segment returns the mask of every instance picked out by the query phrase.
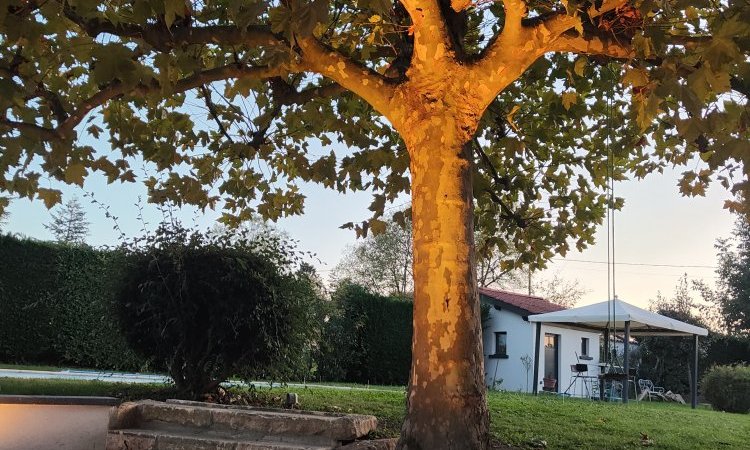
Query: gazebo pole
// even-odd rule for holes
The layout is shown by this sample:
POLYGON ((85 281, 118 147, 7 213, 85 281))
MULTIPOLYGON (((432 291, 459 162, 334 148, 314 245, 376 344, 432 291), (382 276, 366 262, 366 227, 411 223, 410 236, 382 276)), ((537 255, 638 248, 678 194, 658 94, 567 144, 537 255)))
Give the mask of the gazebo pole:
POLYGON ((539 361, 540 351, 541 327, 542 326, 541 322, 536 322, 535 339, 534 362, 534 370, 533 393, 535 396, 538 392, 538 387, 539 361))
MULTIPOLYGON (((606 368, 611 356, 610 349, 610 342, 609 325, 604 331, 604 365, 600 371, 600 375, 606 372, 606 368)), ((604 393, 605 383, 604 378, 600 377, 599 382, 599 394, 600 400, 604 400, 604 393)))
POLYGON ((624 362, 623 367, 624 369, 625 379, 623 387, 622 400, 623 403, 628 403, 629 397, 629 351, 630 329, 631 322, 626 320, 625 324, 624 347, 624 362))
POLYGON ((694 336, 694 352, 693 371, 691 395, 691 408, 695 409, 697 406, 697 396, 698 374, 698 367, 699 345, 699 337, 696 333, 694 336))

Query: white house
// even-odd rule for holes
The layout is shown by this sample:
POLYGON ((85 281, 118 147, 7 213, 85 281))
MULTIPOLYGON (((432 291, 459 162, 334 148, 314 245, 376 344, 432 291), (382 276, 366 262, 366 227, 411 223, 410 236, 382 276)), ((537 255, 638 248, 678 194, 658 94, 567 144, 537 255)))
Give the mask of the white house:
POLYGON ((599 371, 600 333, 543 325, 539 345, 540 362, 538 380, 533 380, 535 325, 527 320, 529 315, 546 313, 566 309, 540 297, 487 288, 479 288, 480 300, 490 306, 490 315, 483 325, 483 340, 486 383, 489 389, 528 392, 532 392, 534 383, 539 383, 539 391, 546 390, 578 396, 592 394, 587 389, 585 376, 596 377, 599 371), (572 368, 577 364, 580 371, 586 365, 587 372, 580 372, 578 378, 572 368))

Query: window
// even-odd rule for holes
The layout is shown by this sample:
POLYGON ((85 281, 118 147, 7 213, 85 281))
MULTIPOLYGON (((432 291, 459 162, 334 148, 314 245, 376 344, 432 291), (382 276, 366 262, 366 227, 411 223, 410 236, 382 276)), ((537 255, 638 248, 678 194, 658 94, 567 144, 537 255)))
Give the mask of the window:
POLYGON ((507 356, 507 332, 495 332, 495 356, 507 356))
POLYGON ((581 356, 589 356, 589 338, 581 338, 581 356))

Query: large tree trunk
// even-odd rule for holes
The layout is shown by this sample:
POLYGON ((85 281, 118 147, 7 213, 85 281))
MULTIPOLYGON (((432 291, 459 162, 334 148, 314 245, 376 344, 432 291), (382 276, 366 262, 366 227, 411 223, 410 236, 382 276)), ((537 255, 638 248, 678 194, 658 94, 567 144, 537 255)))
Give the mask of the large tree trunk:
POLYGON ((407 416, 402 428, 399 448, 412 450, 461 449, 485 449, 488 444, 489 417, 486 402, 479 306, 473 257, 472 155, 470 145, 457 137, 450 142, 452 133, 434 126, 430 132, 415 141, 407 142, 411 157, 414 263, 414 328, 412 365, 407 403, 407 416))

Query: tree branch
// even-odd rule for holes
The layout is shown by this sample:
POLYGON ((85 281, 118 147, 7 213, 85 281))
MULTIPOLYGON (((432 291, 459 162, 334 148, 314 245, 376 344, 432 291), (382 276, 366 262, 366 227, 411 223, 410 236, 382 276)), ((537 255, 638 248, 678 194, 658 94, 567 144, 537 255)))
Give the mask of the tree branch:
MULTIPOLYGON (((452 43, 440 5, 440 0, 400 0, 412 20, 412 26, 410 30, 414 36, 414 60, 423 63, 430 63, 449 56, 449 53, 452 49, 452 43)), ((456 11, 460 11, 460 7, 461 0, 452 0, 451 5, 456 11)))
POLYGON ((503 27, 501 33, 504 39, 511 40, 515 40, 519 39, 522 31, 523 25, 522 23, 527 14, 527 6, 525 0, 503 0, 503 4, 505 12, 505 17, 503 27))
MULTIPOLYGON (((487 92, 486 101, 490 102, 498 93, 519 76, 540 56, 550 51, 568 51, 591 52, 588 54, 602 54, 612 51, 613 57, 622 58, 629 57, 630 48, 627 53, 622 46, 616 46, 598 37, 587 36, 577 41, 573 29, 581 24, 581 14, 570 15, 565 11, 548 14, 530 19, 524 19, 525 7, 523 0, 503 0, 512 28, 504 29, 487 47, 482 53, 472 69, 473 78, 483 81, 487 92), (520 52, 508 51, 513 48, 523 48, 520 52)), ((586 15, 590 18, 595 18, 626 4, 628 0, 604 0, 598 9, 593 5, 588 8, 586 15)))
POLYGON ((411 18, 414 26, 415 30, 424 27, 429 27, 443 21, 439 5, 439 0, 399 0, 411 18))
MULTIPOLYGON (((165 88, 154 79, 149 85, 141 84, 134 86, 128 86, 119 82, 112 83, 95 94, 83 101, 69 117, 53 129, 39 126, 35 124, 17 122, 2 118, 1 124, 8 128, 24 132, 33 132, 45 141, 61 141, 72 139, 74 130, 87 115, 90 111, 119 96, 132 94, 142 96, 161 91, 165 88)), ((234 65, 229 65, 207 70, 182 79, 170 88, 170 92, 179 93, 194 89, 206 84, 218 81, 235 78, 243 78, 266 79, 289 71, 285 68, 253 67, 234 65)))
MULTIPOLYGON (((527 220, 523 217, 515 212, 498 196, 496 192, 491 189, 486 189, 486 191, 494 202, 499 205, 502 211, 501 218, 515 222, 518 227, 523 229, 528 226, 527 220)), ((510 185, 509 180, 500 176, 487 154, 485 153, 477 139, 475 138, 473 142, 473 145, 477 153, 488 170, 495 184, 501 186, 507 190, 510 190, 510 185)))
MULTIPOLYGON (((556 14, 535 24, 534 28, 546 34, 550 34, 552 38, 556 37, 575 27, 580 24, 581 18, 580 14, 570 15, 565 11, 561 11, 556 14)), ((591 19, 595 18, 614 10, 628 3, 629 0, 604 0, 598 10, 595 5, 591 5, 586 11, 586 15, 591 19)))
POLYGON ((167 28, 161 24, 157 24, 142 26, 125 22, 113 23, 102 16, 92 17, 83 17, 67 1, 63 0, 62 5, 65 17, 75 23, 85 31, 90 37, 95 38, 102 34, 109 34, 121 37, 127 37, 141 39, 153 47, 161 51, 167 51, 172 47, 180 45, 197 44, 245 45, 252 46, 285 45, 283 41, 271 32, 269 27, 258 25, 250 25, 243 29, 235 26, 221 25, 194 27, 185 25, 167 28))
MULTIPOLYGON (((573 32, 567 32, 559 37, 547 47, 547 51, 554 52, 566 52, 607 57, 619 60, 632 60, 635 56, 635 51, 629 44, 606 38, 605 36, 580 36, 573 32)), ((690 48, 710 41, 712 36, 674 36, 669 39, 670 44, 684 46, 690 48)), ((750 99, 750 83, 736 76, 730 76, 730 86, 732 90, 750 99)), ((653 65, 661 64, 661 58, 647 59, 643 62, 653 65)), ((681 71, 685 77, 696 68, 683 66, 681 71)))
POLYGON ((274 92, 274 100, 281 105, 301 105, 318 98, 329 98, 340 94, 347 91, 340 85, 336 83, 329 83, 329 84, 307 88, 300 91, 290 89, 282 93, 278 93, 274 92))
POLYGON ((208 109, 210 114, 214 120, 223 136, 231 143, 234 143, 234 141, 228 132, 221 120, 216 109, 216 107, 211 98, 211 92, 205 84, 200 87, 206 106, 208 109))
POLYGON ((600 36, 581 36, 574 32, 567 32, 558 37, 547 45, 545 49, 548 52, 567 52, 580 54, 606 56, 617 59, 631 59, 635 57, 635 53, 633 49, 630 45, 600 36))
POLYGON ((44 141, 54 141, 59 140, 59 136, 54 130, 34 124, 10 120, 6 118, 0 118, 0 129, 8 129, 20 131, 20 132, 34 135, 44 141))
POLYGON ((371 69, 351 59, 339 52, 326 46, 312 36, 297 41, 302 52, 301 68, 311 70, 333 80, 339 85, 361 97, 383 115, 387 117, 390 107, 390 101, 394 92, 394 84, 388 79, 371 69))

